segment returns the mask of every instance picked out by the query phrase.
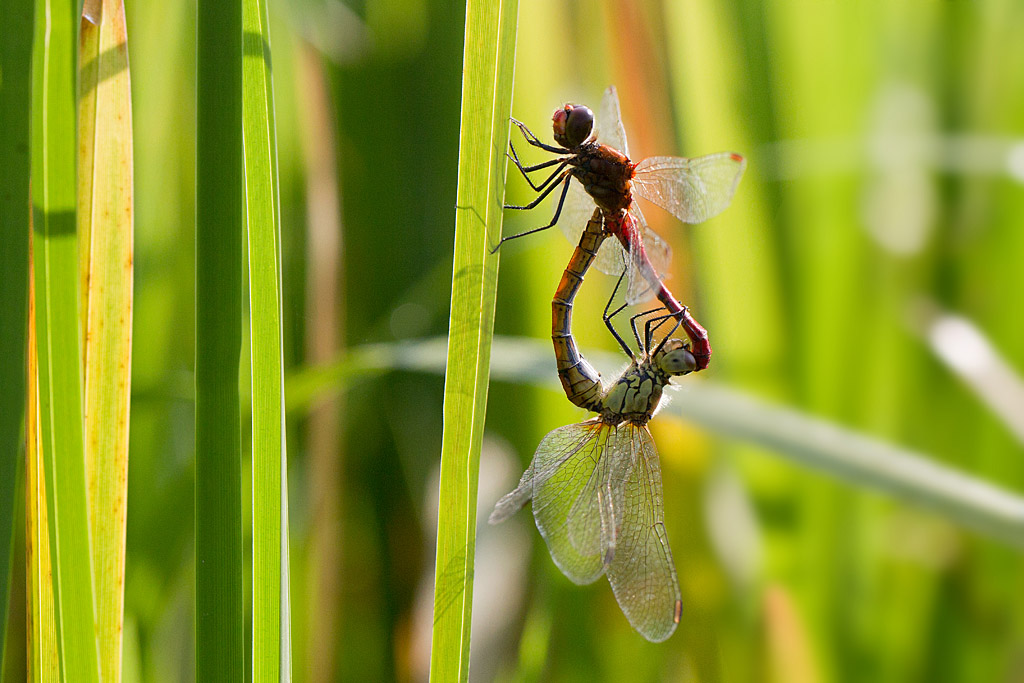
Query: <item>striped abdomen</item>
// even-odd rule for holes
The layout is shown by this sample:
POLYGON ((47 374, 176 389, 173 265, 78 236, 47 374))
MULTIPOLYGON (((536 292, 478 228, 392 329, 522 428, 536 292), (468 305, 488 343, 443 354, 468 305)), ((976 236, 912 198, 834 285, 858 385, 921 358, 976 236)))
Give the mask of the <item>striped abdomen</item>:
POLYGON ((572 308, 574 299, 586 272, 596 256, 597 252, 607 235, 604 231, 601 209, 597 209, 588 223, 574 252, 564 272, 552 301, 552 337, 559 377, 568 399, 576 405, 595 412, 601 412, 603 388, 599 374, 581 355, 571 331, 572 308))

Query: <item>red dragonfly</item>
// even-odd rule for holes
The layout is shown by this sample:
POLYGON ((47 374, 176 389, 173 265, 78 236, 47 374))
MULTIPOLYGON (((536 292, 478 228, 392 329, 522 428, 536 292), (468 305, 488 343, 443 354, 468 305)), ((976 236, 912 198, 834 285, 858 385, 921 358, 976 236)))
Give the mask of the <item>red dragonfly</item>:
POLYGON ((639 303, 653 294, 681 323, 691 341, 699 370, 707 367, 712 353, 707 333, 669 291, 661 278, 671 259, 670 247, 650 229, 632 194, 650 201, 687 223, 700 223, 722 212, 729 206, 747 163, 741 155, 729 152, 691 158, 660 156, 631 162, 616 89, 612 86, 605 91, 596 132, 594 114, 587 106, 570 104, 556 110, 552 118, 555 146, 545 144, 520 121, 512 120, 529 144, 560 156, 532 166, 523 166, 512 145, 510 158, 539 196, 527 205, 504 207, 527 210, 535 207, 558 187, 562 189, 554 216, 547 225, 503 238, 499 243, 559 225, 571 242, 576 243, 595 204, 604 213, 605 229, 618 239, 605 241, 593 265, 600 271, 615 275, 627 273, 626 303, 639 303), (540 184, 534 184, 529 173, 553 167, 552 173, 540 184))

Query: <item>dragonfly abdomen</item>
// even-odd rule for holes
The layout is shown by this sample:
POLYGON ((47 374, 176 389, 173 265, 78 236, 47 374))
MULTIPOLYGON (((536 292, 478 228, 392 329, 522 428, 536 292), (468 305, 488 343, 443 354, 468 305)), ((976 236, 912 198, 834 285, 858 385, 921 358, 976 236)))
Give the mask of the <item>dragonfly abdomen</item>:
POLYGON ((586 272, 596 256, 598 250, 606 237, 600 210, 596 210, 588 224, 564 272, 552 301, 552 337, 559 377, 568 399, 576 405, 598 413, 601 408, 603 388, 599 373, 584 359, 571 332, 572 310, 573 302, 586 272))

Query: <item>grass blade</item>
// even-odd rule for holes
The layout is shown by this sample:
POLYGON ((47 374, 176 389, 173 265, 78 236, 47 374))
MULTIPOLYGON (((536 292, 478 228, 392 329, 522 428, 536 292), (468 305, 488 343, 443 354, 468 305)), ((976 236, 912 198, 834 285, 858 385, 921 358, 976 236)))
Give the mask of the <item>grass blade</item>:
POLYGON ((0 271, 5 282, 0 289, 0 385, 3 389, 0 393, 0 667, 5 660, 6 629, 11 580, 13 534, 16 502, 15 487, 25 394, 25 365, 27 322, 30 218, 29 191, 30 163, 29 148, 31 102, 30 92, 33 8, 31 0, 13 0, 5 4, 6 19, 0 27, 0 192, 0 271))
POLYGON ((79 162, 79 240, 83 292, 85 408, 85 465, 88 479, 101 680, 117 683, 121 677, 127 499, 133 269, 133 165, 131 97, 124 9, 121 0, 103 0, 96 5, 98 24, 83 20, 80 39, 79 162))
POLYGON ((242 8, 239 0, 201 0, 198 5, 197 30, 196 287, 196 532, 196 681, 243 681, 245 669, 244 648, 239 379, 241 338, 242 216, 242 8))
POLYGON ((498 261, 489 249, 500 239, 504 185, 505 153, 508 141, 518 1, 485 2, 470 0, 467 5, 453 281, 445 388, 440 483, 440 513, 438 522, 431 665, 431 679, 439 681, 467 680, 468 673, 479 456, 485 416, 498 261))
POLYGON ((76 227, 76 82, 79 9, 75 1, 37 0, 33 77, 33 114, 32 175, 33 221, 35 234, 34 261, 40 442, 44 473, 51 562, 53 571, 56 631, 63 676, 86 682, 99 680, 83 445, 82 392, 79 304, 79 266, 76 227))
POLYGON ((30 263, 30 275, 28 313, 27 382, 25 426, 26 442, 26 592, 28 603, 26 630, 28 649, 27 681, 59 681, 60 667, 56 636, 52 574, 41 442, 39 429, 38 362, 35 327, 34 287, 31 280, 32 268, 30 263))
POLYGON ((264 0, 244 0, 244 34, 243 113, 246 210, 248 234, 252 396, 253 611, 253 680, 259 683, 291 680, 287 512, 287 469, 284 419, 281 249, 278 198, 277 155, 267 6, 264 0))

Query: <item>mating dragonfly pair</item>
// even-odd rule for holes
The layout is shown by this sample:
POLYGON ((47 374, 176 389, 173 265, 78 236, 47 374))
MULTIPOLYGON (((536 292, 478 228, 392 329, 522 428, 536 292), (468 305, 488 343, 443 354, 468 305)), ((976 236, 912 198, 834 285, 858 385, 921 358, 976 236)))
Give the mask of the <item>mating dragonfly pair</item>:
POLYGON ((679 622, 682 607, 680 590, 663 519, 661 475, 657 450, 647 426, 671 377, 707 368, 712 350, 706 332, 665 286, 662 277, 670 259, 670 247, 649 229, 633 193, 669 211, 684 222, 697 223, 717 215, 729 205, 746 164, 739 154, 724 153, 694 158, 652 157, 634 164, 630 159, 616 91, 612 86, 605 93, 596 131, 594 113, 585 106, 567 104, 553 114, 554 146, 543 143, 524 124, 513 119, 528 144, 558 155, 556 159, 524 167, 512 145, 510 158, 538 195, 530 204, 505 208, 530 209, 561 187, 555 214, 549 224, 504 238, 499 243, 559 225, 570 241, 578 243, 552 300, 552 337, 560 381, 570 401, 599 415, 587 421, 555 429, 542 440, 517 488, 498 501, 489 522, 501 523, 531 500, 535 521, 557 567, 576 584, 588 584, 606 574, 621 609, 634 629, 650 641, 667 640, 679 622), (620 276, 604 314, 605 324, 632 362, 609 386, 583 357, 571 332, 572 305, 589 267, 620 276), (611 322, 627 306, 655 296, 661 307, 632 316, 630 324, 639 352, 635 355, 611 322), (553 167, 545 181, 536 185, 528 174, 553 167), (668 320, 676 320, 672 329, 657 342, 654 335, 668 320), (625 303, 612 310, 613 301, 625 281, 625 303), (671 337, 682 326, 688 341, 671 337), (637 321, 646 317, 641 336, 637 321))

